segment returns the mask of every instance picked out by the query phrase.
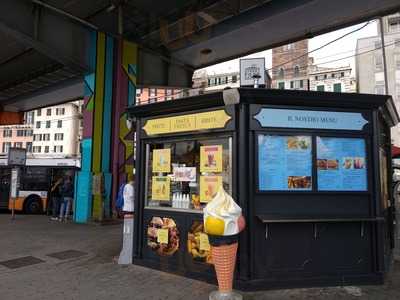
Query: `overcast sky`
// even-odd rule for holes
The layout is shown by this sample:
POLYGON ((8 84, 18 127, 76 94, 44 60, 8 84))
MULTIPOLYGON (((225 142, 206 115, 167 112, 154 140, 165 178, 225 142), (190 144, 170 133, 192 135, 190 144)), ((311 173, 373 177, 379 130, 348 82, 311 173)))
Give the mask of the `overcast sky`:
MULTIPOLYGON (((377 25, 380 22, 372 21, 366 27, 341 39, 326 47, 310 54, 311 57, 314 57, 315 63, 319 64, 325 62, 342 58, 349 56, 354 55, 357 41, 357 39, 377 35, 377 25)), ((356 25, 322 35, 316 37, 309 40, 309 52, 337 38, 362 26, 367 23, 362 23, 357 25, 356 25)), ((206 68, 208 74, 215 74, 227 72, 239 71, 239 59, 229 61, 212 66, 206 68)), ((350 65, 352 68, 352 73, 354 77, 354 58, 350 58, 327 64, 321 64, 322 67, 337 67, 350 65)), ((272 63, 271 50, 265 50, 245 57, 265 57, 266 61, 266 68, 271 68, 272 63)))

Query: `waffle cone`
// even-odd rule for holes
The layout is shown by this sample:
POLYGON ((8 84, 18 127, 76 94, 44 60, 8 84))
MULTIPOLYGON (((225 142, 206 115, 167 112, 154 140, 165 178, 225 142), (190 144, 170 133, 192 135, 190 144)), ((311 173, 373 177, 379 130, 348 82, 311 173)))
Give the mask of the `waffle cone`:
POLYGON ((238 247, 238 243, 235 243, 228 245, 212 246, 211 248, 212 260, 214 264, 215 268, 220 292, 231 292, 232 290, 234 272, 236 261, 236 255, 238 247))

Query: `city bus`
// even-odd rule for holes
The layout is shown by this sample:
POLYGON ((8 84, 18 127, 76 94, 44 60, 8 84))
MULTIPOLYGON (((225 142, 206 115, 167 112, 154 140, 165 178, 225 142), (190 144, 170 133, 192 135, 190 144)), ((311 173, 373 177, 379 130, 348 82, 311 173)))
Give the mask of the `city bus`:
POLYGON ((44 213, 48 210, 50 202, 50 191, 53 184, 61 177, 68 175, 74 178, 76 172, 80 167, 80 159, 74 158, 27 158, 25 166, 20 167, 17 178, 12 178, 12 168, 7 165, 7 158, 0 158, 0 209, 11 209, 14 207, 15 211, 31 214, 37 214, 44 213), (18 197, 12 198, 10 192, 13 187, 18 181, 16 193, 18 197))

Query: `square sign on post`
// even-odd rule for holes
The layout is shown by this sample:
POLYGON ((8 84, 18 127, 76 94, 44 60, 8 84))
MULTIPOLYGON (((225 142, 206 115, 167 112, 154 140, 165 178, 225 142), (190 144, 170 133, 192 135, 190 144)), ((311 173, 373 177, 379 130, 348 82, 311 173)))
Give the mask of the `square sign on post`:
POLYGON ((254 87, 255 83, 255 79, 258 78, 257 86, 261 87, 265 87, 266 82, 265 73, 265 58, 250 58, 246 59, 240 59, 240 87, 254 87))
POLYGON ((8 165, 11 166, 24 166, 26 163, 26 149, 22 148, 9 148, 8 155, 8 165))

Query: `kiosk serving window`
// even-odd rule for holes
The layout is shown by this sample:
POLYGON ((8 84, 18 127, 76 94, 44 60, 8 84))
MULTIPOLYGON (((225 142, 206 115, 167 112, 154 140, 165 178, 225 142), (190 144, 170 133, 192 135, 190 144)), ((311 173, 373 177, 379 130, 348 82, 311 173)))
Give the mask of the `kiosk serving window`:
POLYGON ((366 148, 365 139, 361 138, 344 138, 300 135, 276 135, 258 134, 258 185, 260 191, 310 191, 314 190, 321 191, 367 191, 367 177, 366 148), (315 173, 318 179, 312 178, 315 173))
POLYGON ((188 210, 197 211, 201 212, 204 206, 210 201, 221 185, 227 190, 231 192, 232 186, 232 174, 231 137, 220 137, 222 138, 202 139, 194 139, 178 140, 166 142, 151 142, 146 145, 146 192, 145 199, 147 208, 152 208, 157 207, 163 209, 188 210))

